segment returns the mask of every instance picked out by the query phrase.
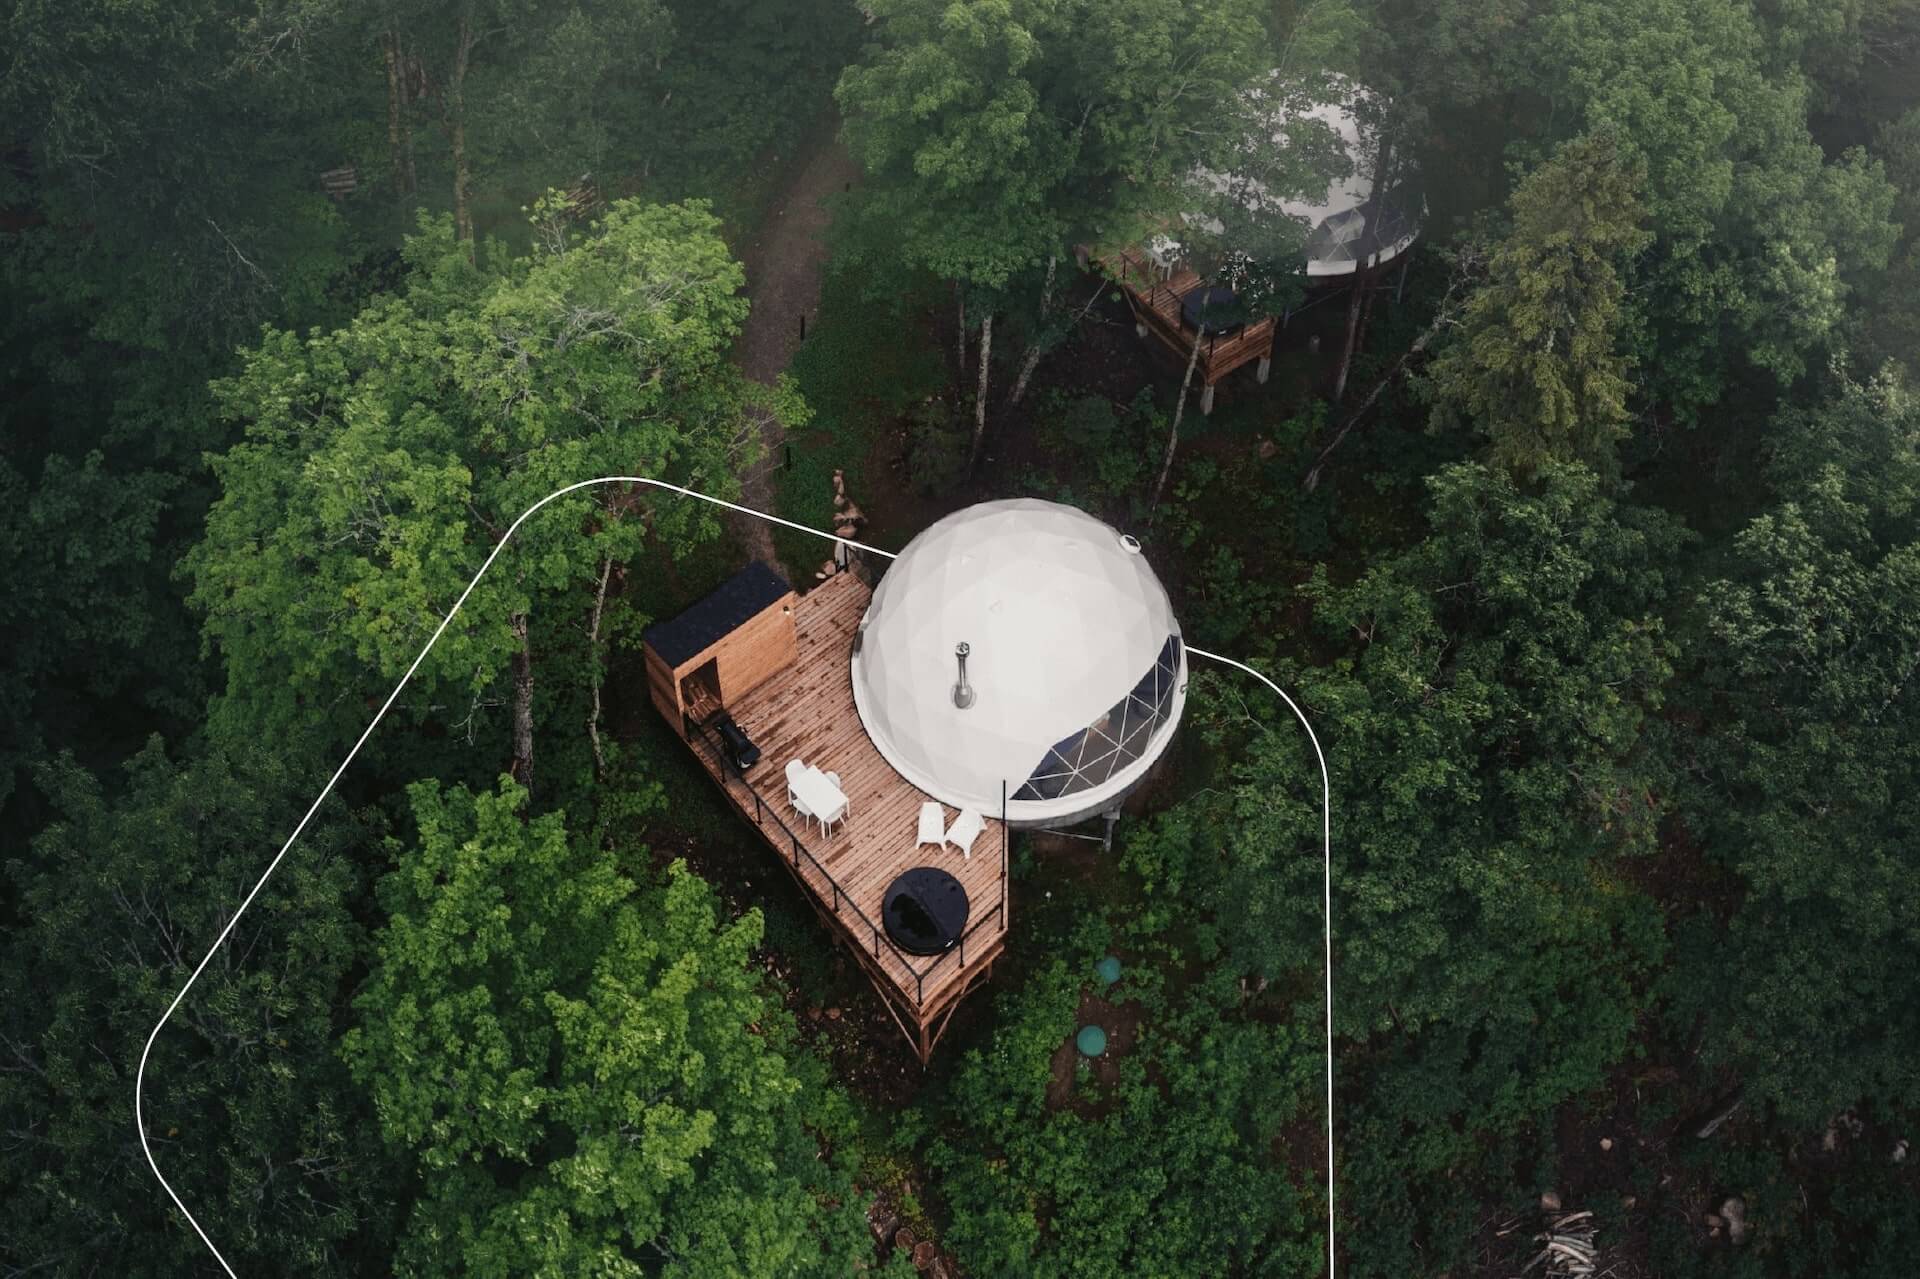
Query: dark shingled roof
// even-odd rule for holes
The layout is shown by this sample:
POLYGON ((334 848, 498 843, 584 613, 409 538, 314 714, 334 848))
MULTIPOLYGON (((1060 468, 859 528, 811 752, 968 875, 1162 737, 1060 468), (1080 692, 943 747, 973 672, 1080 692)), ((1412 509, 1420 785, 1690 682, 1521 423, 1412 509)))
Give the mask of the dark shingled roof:
POLYGON ((644 629, 643 640, 670 667, 677 667, 733 631, 784 596, 791 588, 783 577, 760 561, 752 561, 705 597, 675 617, 644 629))

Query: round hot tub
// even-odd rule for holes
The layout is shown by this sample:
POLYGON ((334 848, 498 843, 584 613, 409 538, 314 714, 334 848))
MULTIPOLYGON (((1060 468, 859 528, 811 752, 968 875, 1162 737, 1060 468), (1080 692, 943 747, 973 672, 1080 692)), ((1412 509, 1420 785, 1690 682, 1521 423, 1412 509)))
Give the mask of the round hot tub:
POLYGON ((883 899, 882 924, 888 936, 899 949, 912 955, 937 955, 954 946, 965 931, 970 908, 965 889, 953 875, 935 867, 920 867, 904 872, 889 885, 883 899))

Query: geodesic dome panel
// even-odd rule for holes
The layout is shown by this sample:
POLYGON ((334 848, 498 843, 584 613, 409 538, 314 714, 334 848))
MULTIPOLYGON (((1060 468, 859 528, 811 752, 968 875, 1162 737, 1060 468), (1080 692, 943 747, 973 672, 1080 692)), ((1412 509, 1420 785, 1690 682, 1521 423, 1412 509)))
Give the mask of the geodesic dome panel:
POLYGON ((1096 789, 1126 767, 1147 756, 1172 708, 1184 651, 1178 635, 1169 635, 1153 666, 1129 692, 1095 722, 1055 744, 1012 798, 1018 800, 1048 800, 1096 789))
POLYGON ((991 815, 999 811, 1004 784, 1011 822, 1036 822, 1095 810, 1136 782, 1164 747, 1184 703, 1185 653, 1165 592, 1142 555, 1110 526, 1072 507, 1027 498, 978 504, 947 517, 922 532, 890 566, 874 594, 851 656, 855 704, 875 748, 910 782, 937 798, 991 815), (972 704, 955 706, 956 645, 965 642, 972 704))
MULTIPOLYGON (((1194 180, 1262 217, 1290 216, 1309 230, 1304 254, 1306 275, 1315 279, 1352 273, 1365 258, 1385 263, 1409 247, 1418 234, 1427 206, 1418 189, 1415 168, 1402 157, 1391 166, 1397 175, 1386 191, 1377 190, 1378 137, 1365 118, 1377 101, 1372 91, 1343 76, 1331 76, 1326 97, 1304 100, 1297 85, 1275 70, 1241 96, 1253 133, 1245 144, 1246 152, 1289 146, 1289 129, 1311 121, 1329 130, 1348 170, 1330 179, 1324 191, 1301 196, 1272 192, 1257 178, 1195 169, 1194 180)), ((1216 236, 1225 230, 1219 220, 1203 213, 1182 214, 1184 222, 1216 236)))

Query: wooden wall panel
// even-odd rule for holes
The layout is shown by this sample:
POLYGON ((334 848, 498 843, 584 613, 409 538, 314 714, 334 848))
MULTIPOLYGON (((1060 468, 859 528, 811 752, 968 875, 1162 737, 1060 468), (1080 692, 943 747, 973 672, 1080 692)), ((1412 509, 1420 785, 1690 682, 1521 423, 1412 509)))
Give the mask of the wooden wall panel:
POLYGON ((794 610, 797 597, 791 592, 720 641, 711 651, 717 658, 721 702, 730 708, 768 679, 792 666, 796 657, 794 610))

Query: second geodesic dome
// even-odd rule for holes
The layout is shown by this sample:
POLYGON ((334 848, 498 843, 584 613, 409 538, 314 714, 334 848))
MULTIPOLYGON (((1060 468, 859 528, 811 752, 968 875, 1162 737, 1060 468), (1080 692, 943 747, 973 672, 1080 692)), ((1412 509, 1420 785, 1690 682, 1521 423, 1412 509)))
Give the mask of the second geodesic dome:
MULTIPOLYGON (((1417 238, 1427 206, 1415 183, 1416 169, 1403 157, 1394 161, 1386 189, 1380 189, 1373 171, 1379 160, 1378 136, 1367 120, 1379 103, 1374 92, 1341 75, 1329 78, 1326 92, 1309 95, 1276 70, 1243 95, 1243 105, 1255 131, 1246 144, 1249 149, 1290 146, 1289 131, 1306 122, 1326 126, 1345 159, 1347 172, 1331 179, 1325 190, 1305 197, 1277 197, 1255 178, 1196 168, 1193 179, 1253 211, 1294 218, 1308 226, 1304 270, 1309 280, 1334 282, 1352 274, 1371 256, 1375 266, 1404 254, 1417 238)), ((1218 219, 1194 212, 1183 216, 1189 225, 1203 226, 1217 236, 1224 229, 1218 219)), ((1162 263, 1179 250, 1173 241, 1162 236, 1151 248, 1162 263)))
POLYGON ((1166 593, 1134 541, 1077 508, 1033 499, 1012 499, 970 506, 935 523, 916 537, 887 569, 862 620, 851 660, 854 701, 866 732, 883 757, 914 786, 947 803, 998 816, 1005 783, 1008 822, 1017 826, 1065 822, 1110 810, 1141 780, 1169 742, 1185 701, 1186 654, 1166 593), (957 644, 968 644, 969 706, 956 706, 957 644))

